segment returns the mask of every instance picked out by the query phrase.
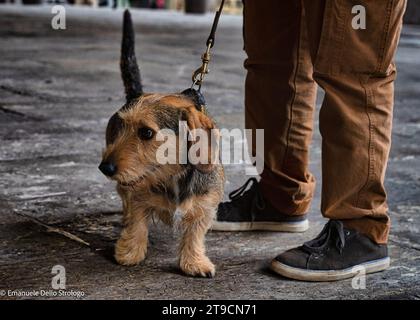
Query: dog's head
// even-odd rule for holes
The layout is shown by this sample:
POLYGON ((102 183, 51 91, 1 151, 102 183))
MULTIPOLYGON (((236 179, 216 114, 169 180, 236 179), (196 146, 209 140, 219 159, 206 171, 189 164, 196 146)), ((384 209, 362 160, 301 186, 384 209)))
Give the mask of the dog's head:
POLYGON ((186 90, 178 94, 144 94, 140 78, 140 74, 134 52, 134 34, 129 12, 125 11, 124 18, 122 52, 120 65, 125 88, 127 103, 110 118, 106 131, 106 147, 99 169, 107 176, 115 180, 122 186, 132 187, 142 183, 145 179, 157 183, 177 174, 184 169, 186 165, 192 165, 198 170, 205 173, 212 171, 218 157, 218 132, 213 121, 208 117, 205 111, 204 100, 200 93, 192 89, 186 90), (158 155, 163 144, 170 149, 175 151, 176 162, 164 165, 158 155), (193 163, 189 159, 188 152, 194 145, 199 153, 205 151, 205 160, 193 163), (187 145, 187 163, 182 162, 182 144, 187 145), (207 135, 207 139, 197 138, 196 133, 199 129, 207 135), (187 138, 181 133, 187 132, 187 138), (172 139, 168 138, 172 132, 172 139), (161 135, 165 133, 166 138, 161 135), (201 144, 198 149, 197 144, 201 144))

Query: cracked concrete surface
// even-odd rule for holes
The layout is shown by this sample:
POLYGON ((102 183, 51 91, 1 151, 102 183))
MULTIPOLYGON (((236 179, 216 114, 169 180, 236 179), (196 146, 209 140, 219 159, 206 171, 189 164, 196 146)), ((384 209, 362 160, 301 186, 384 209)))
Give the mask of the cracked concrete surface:
MULTIPOLYGON (((399 73, 397 81, 393 143, 387 176, 390 210, 393 224, 389 244, 392 261, 392 267, 385 272, 368 276, 365 290, 353 290, 350 280, 334 283, 307 283, 285 280, 268 271, 268 261, 281 251, 300 244, 316 235, 325 223, 319 212, 319 187, 311 209, 309 231, 304 234, 252 233, 210 233, 206 239, 209 255, 219 269, 214 280, 184 277, 177 269, 175 251, 177 234, 159 224, 152 225, 148 258, 141 265, 129 268, 115 264, 112 258, 113 245, 121 228, 120 201, 112 185, 96 170, 104 143, 104 131, 108 118, 123 102, 122 86, 118 69, 121 11, 67 8, 67 30, 55 31, 50 28, 51 13, 48 7, 19 8, 0 5, 0 290, 51 290, 51 268, 58 263, 67 269, 67 289, 84 290, 87 299, 104 298, 150 299, 154 298, 195 299, 211 298, 220 299, 372 299, 420 299, 420 293, 420 108, 420 27, 405 26, 397 59, 399 73), (90 246, 53 231, 64 230, 86 241, 90 246), (55 229, 47 229, 38 221, 55 229)), ((146 89, 150 91, 178 91, 190 86, 190 74, 198 65, 212 16, 186 16, 182 14, 136 10, 133 14, 137 35, 137 53, 146 89)), ((222 128, 243 127, 243 91, 244 75, 240 17, 222 16, 211 72, 204 87, 210 110, 222 128)), ((243 167, 227 166, 226 193, 245 181, 243 167)), ((320 135, 316 131, 311 152, 311 167, 320 182, 320 135)))

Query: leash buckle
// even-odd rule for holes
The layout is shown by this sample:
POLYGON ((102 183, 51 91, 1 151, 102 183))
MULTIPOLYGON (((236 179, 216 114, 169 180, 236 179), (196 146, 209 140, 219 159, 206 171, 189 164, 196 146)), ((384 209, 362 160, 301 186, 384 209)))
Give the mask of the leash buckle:
POLYGON ((202 84, 204 80, 205 75, 209 73, 209 64, 211 59, 211 55, 210 51, 212 46, 213 41, 209 41, 206 51, 201 55, 202 64, 199 68, 195 70, 192 76, 192 84, 191 88, 195 87, 193 86, 198 86, 199 90, 201 89, 202 84))
POLYGON ((195 86, 198 86, 198 91, 200 91, 205 75, 209 73, 209 68, 208 68, 211 58, 210 50, 213 46, 215 42, 215 38, 216 30, 218 25, 219 19, 222 13, 225 2, 225 0, 221 0, 219 9, 216 13, 213 22, 210 34, 207 40, 206 44, 207 48, 204 54, 201 56, 202 64, 192 75, 192 84, 191 89, 194 89, 195 86))

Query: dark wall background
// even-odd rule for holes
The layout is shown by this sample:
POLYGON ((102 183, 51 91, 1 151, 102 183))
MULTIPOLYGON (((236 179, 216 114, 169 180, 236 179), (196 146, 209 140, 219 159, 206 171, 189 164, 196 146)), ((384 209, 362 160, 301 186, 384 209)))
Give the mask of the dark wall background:
POLYGON ((405 16, 405 23, 414 24, 420 24, 420 0, 408 0, 407 10, 405 16))

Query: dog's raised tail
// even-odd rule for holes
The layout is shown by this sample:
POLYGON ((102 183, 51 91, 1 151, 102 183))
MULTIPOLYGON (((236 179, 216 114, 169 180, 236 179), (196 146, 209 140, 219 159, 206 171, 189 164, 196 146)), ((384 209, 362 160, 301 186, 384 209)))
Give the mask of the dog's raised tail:
POLYGON ((127 103, 134 99, 137 98, 143 94, 143 87, 141 81, 140 71, 137 62, 135 54, 135 38, 133 25, 130 12, 127 8, 124 12, 123 23, 123 33, 121 51, 120 67, 121 71, 122 79, 124 84, 127 103))

